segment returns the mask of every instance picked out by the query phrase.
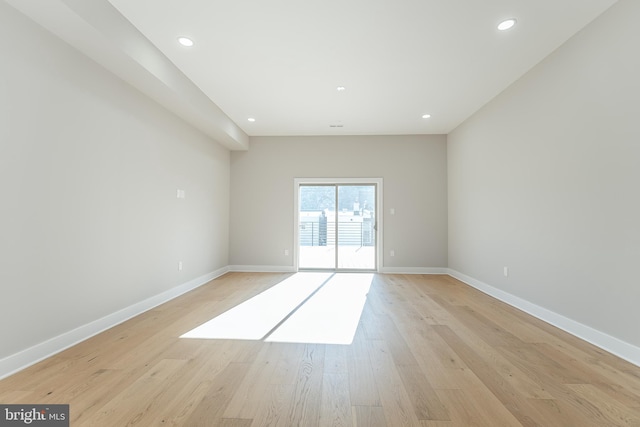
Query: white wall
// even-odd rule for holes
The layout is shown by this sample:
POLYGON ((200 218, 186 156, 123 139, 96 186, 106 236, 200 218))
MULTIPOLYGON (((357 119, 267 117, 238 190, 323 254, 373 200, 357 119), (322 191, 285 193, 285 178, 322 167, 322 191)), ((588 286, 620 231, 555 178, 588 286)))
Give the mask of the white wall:
POLYGON ((0 241, 0 359, 13 354, 228 265, 229 152, 196 131, 0 1, 0 184, 1 188, 0 221, 2 235, 0 241), (176 198, 177 188, 187 192, 184 201, 176 198), (185 269, 178 273, 177 262, 182 259, 185 269))
POLYGON ((384 267, 401 269, 442 268, 447 266, 446 140, 444 135, 419 136, 279 137, 251 137, 249 152, 231 152, 231 223, 230 265, 293 267, 293 222, 294 178, 383 178, 384 192, 384 267), (389 257, 389 248, 395 249, 396 257, 389 257), (395 209, 395 216, 388 215, 389 207, 395 209), (282 255, 285 248, 290 249, 290 256, 282 255))
POLYGON ((638 122, 640 91, 640 24, 640 1, 622 0, 448 136, 449 224, 449 265, 452 269, 634 346, 640 346, 640 286, 636 275, 640 261, 640 129, 638 122), (503 266, 509 266, 509 277, 503 277, 503 266))

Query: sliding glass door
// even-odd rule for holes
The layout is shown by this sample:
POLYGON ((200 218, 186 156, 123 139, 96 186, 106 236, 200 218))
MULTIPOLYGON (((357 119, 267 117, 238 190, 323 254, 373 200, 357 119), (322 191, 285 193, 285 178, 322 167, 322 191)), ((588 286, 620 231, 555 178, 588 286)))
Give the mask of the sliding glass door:
POLYGON ((377 219, 376 215, 377 199, 377 184, 343 183, 324 183, 320 184, 299 184, 297 189, 298 193, 298 231, 298 269, 361 270, 376 270, 377 249, 377 219))
POLYGON ((335 233, 337 197, 336 185, 299 185, 298 237, 299 245, 298 252, 300 269, 335 269, 336 263, 336 238, 335 233))

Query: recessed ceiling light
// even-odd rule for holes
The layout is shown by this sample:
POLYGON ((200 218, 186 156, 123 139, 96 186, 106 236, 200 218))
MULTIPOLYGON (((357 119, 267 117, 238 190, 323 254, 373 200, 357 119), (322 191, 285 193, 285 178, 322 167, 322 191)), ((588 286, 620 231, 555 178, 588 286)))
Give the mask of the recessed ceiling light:
POLYGON ((512 18, 505 20, 500 23, 497 28, 501 31, 505 31, 513 27, 516 23, 517 22, 515 18, 512 18))
POLYGON ((182 36, 177 38, 178 42, 183 46, 188 47, 192 47, 194 44, 193 40, 189 38, 182 36))
POLYGON ((422 115, 423 120, 424 119, 427 119, 431 117, 431 115, 429 114, 426 114, 422 115))
POLYGON ((250 116, 247 120, 250 122, 255 122, 256 120, 255 118, 251 117, 250 116))
POLYGON ((335 89, 337 89, 337 91, 341 92, 346 90, 347 89, 343 86, 339 86, 335 89))

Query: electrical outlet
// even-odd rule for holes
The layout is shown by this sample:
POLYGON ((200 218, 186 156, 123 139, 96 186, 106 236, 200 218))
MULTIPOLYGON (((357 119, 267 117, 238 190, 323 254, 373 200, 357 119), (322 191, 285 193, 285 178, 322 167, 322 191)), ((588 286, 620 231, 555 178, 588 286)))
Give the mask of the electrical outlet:
POLYGON ((182 261, 179 261, 178 264, 178 271, 182 271, 183 269, 183 265, 182 261))
POLYGON ((287 249, 284 250, 284 255, 287 256, 289 255, 289 250, 287 249))
POLYGON ((390 250, 390 256, 393 257, 395 256, 395 250, 390 250))
POLYGON ((509 273, 509 271, 508 267, 505 266, 503 269, 503 271, 504 277, 508 277, 509 273))

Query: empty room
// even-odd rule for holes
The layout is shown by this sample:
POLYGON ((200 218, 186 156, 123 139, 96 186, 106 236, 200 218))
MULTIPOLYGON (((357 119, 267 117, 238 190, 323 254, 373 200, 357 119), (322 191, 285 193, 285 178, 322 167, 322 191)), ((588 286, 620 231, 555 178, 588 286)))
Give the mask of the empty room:
POLYGON ((0 222, 0 426, 420 426, 640 426, 640 284, 634 273, 640 262, 640 24, 640 2, 633 0, 426 0, 282 1, 0 0, 0 222))

